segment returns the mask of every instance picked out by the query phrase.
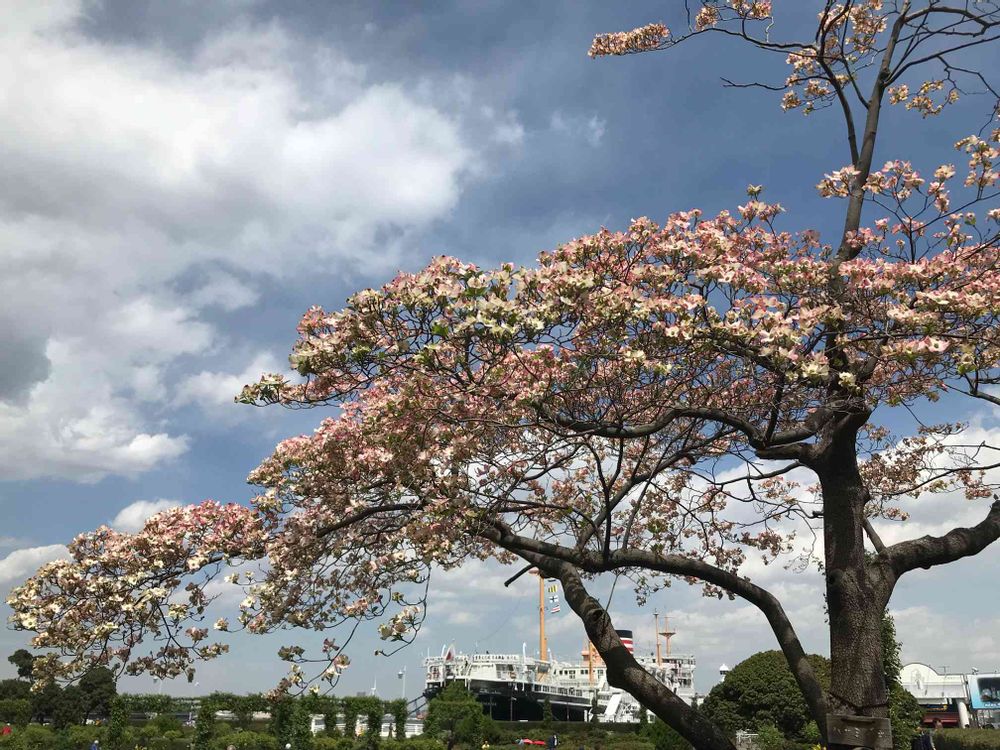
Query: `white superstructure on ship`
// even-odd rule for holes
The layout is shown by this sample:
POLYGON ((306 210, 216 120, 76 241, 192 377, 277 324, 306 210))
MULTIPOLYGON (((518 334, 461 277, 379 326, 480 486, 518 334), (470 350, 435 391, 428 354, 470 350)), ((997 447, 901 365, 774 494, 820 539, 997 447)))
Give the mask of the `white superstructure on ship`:
MULTIPOLYGON (((543 706, 547 700, 556 720, 589 721, 595 712, 598 722, 635 722, 640 720, 641 706, 629 693, 608 684, 604 662, 589 643, 585 645, 579 661, 564 661, 553 657, 546 647, 544 631, 545 597, 540 591, 540 635, 539 654, 547 654, 547 660, 528 654, 526 644, 520 654, 460 653, 450 646, 443 649, 440 656, 430 656, 423 661, 426 670, 425 695, 430 698, 451 682, 460 682, 482 702, 492 717, 499 720, 538 720, 542 718, 543 706)), ((618 631, 623 642, 643 667, 660 682, 666 685, 688 704, 692 704, 695 697, 693 679, 696 662, 694 656, 671 653, 670 640, 674 633, 668 629, 665 619, 655 615, 656 648, 650 655, 633 651, 631 631, 618 631)))

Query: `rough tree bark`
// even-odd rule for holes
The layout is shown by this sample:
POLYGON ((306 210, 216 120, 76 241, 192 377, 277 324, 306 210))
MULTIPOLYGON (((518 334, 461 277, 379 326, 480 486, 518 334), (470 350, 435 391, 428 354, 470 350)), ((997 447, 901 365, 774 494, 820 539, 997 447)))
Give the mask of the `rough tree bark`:
POLYGON ((544 563, 539 559, 543 571, 560 580, 566 602, 580 618, 592 643, 605 662, 609 684, 629 692, 645 707, 677 731, 696 748, 707 750, 734 750, 734 746, 724 732, 668 689, 643 668, 622 643, 606 610, 587 590, 573 566, 565 563, 544 563))
MULTIPOLYGON (((857 427, 865 418, 860 416, 852 422, 836 423, 831 432, 817 443, 811 465, 819 477, 823 500, 826 594, 830 626, 831 682, 829 704, 831 713, 884 718, 888 716, 888 698, 882 663, 881 621, 894 582, 884 576, 884 567, 868 566, 865 547, 865 507, 869 496, 859 471, 856 446, 857 427)), ((830 743, 831 750, 849 746, 830 743)))

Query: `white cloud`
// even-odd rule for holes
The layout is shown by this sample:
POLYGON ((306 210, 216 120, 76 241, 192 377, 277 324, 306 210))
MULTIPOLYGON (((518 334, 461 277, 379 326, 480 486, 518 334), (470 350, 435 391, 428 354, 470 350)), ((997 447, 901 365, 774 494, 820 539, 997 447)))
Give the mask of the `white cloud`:
POLYGON ((605 133, 606 127, 606 121, 594 114, 587 122, 587 139, 591 146, 595 147, 599 145, 605 133))
POLYGON ((902 645, 901 654, 904 662, 921 662, 937 667, 948 665, 949 672, 970 671, 973 667, 985 671, 995 671, 1000 669, 1000 616, 983 614, 970 616, 961 616, 949 613, 936 606, 916 605, 899 609, 889 608, 896 625, 897 637, 902 645))
POLYGON ((491 106, 485 106, 481 108, 481 115, 488 123, 492 123, 492 130, 491 139, 497 143, 509 146, 520 145, 524 139, 525 131, 515 112, 505 112, 500 116, 491 106))
POLYGON ((194 403, 209 408, 218 409, 227 416, 235 417, 250 411, 245 407, 239 407, 234 404, 234 399, 245 384, 256 382, 265 372, 274 372, 288 369, 269 353, 258 353, 240 373, 203 371, 185 378, 179 384, 177 390, 178 403, 194 403))
MULTIPOLYGON (((182 60, 165 49, 95 41, 79 31, 87 3, 65 0, 8 13, 0 37, 6 64, 0 72, 0 115, 5 127, 0 150, 5 176, 0 185, 0 293, 4 300, 0 329, 19 333, 3 347, 15 358, 0 376, 0 469, 9 480, 48 477, 92 481, 111 473, 135 475, 184 454, 190 440, 152 410, 173 398, 168 383, 187 382, 177 370, 232 346, 202 315, 208 307, 228 313, 256 302, 255 276, 285 276, 325 269, 383 270, 395 264, 401 241, 452 210, 474 158, 457 119, 420 100, 399 83, 368 80, 366 68, 288 34, 281 26, 231 22, 182 60)), ((216 399, 201 382, 199 396, 216 399)))
POLYGON ((433 579, 431 595, 434 601, 442 599, 450 601, 457 600, 468 602, 472 597, 488 595, 487 601, 495 601, 499 599, 515 599, 523 597, 528 589, 537 591, 537 578, 533 575, 525 574, 509 587, 504 586, 504 582, 518 571, 516 566, 501 566, 494 562, 486 562, 478 560, 469 560, 460 567, 448 570, 435 571, 433 579))
POLYGON ((258 295, 255 289, 229 274, 217 273, 212 275, 201 285, 188 296, 190 303, 200 308, 214 307, 226 311, 233 311, 250 305, 257 301, 258 295))
POLYGON ((67 547, 60 544, 35 547, 14 550, 0 560, 0 584, 19 583, 31 575, 42 565, 51 561, 68 557, 67 547))
POLYGON ((133 533, 142 529, 146 522, 151 516, 174 507, 178 507, 180 503, 170 500, 160 499, 151 501, 142 500, 134 502, 122 509, 110 522, 110 526, 120 531, 133 533))
POLYGON ((575 116, 568 116, 556 110, 550 117, 549 126, 552 131, 572 137, 585 139, 591 147, 599 147, 606 130, 606 121, 595 114, 589 117, 575 116))

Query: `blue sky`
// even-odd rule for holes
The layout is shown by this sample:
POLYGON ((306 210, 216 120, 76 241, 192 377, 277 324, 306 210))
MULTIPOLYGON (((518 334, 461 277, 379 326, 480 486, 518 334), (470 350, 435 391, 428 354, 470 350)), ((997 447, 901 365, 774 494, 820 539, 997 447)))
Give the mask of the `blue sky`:
MULTIPOLYGON (((245 501, 251 494, 244 477, 283 436, 309 430, 322 415, 235 406, 231 397, 261 371, 283 367, 299 316, 312 303, 336 309, 349 294, 444 253, 479 263, 530 262, 537 252, 598 228, 695 207, 712 212, 744 202, 747 183, 765 184, 765 197, 786 205, 785 228, 834 230, 842 207, 818 198, 814 186, 823 174, 848 162, 845 140, 832 110, 804 117, 780 112, 777 95, 722 88, 719 76, 781 81, 784 61, 712 39, 656 54, 595 61, 585 55, 594 34, 661 20, 679 26, 678 4, 578 2, 194 2, 56 0, 10 8, 0 38, 6 68, 0 72, 0 259, 0 344, 4 353, 0 392, 0 585, 7 590, 79 532, 113 521, 125 529, 159 506, 209 499, 245 501)), ((389 696, 401 689, 395 673, 406 665, 411 696, 420 680, 419 656, 454 639, 462 649, 518 650, 536 641, 531 582, 501 592, 504 571, 476 566, 435 581, 427 629, 415 646, 390 660, 367 657, 378 642, 361 634, 342 691, 378 686, 389 696)), ((905 578, 893 600, 906 658, 955 669, 1000 667, 1000 604, 994 576, 1000 553, 993 548, 975 560, 905 578)), ((774 645, 762 617, 742 605, 711 601, 680 585, 656 598, 657 609, 675 614, 676 647, 699 657, 698 689, 711 688, 717 666, 774 645)), ((926 169, 956 158, 949 145, 981 124, 975 99, 935 121, 890 109, 876 160, 908 157, 926 169)), ((265 690, 283 673, 271 643, 235 641, 233 656, 200 670, 198 689, 265 690)), ((782 594, 808 648, 824 652, 823 605, 815 574, 752 565, 747 571, 782 594)), ((985 511, 954 500, 920 500, 908 528, 886 530, 899 539, 973 521, 985 511)), ((582 644, 582 630, 565 611, 551 626, 553 649, 567 656, 582 644)), ((649 641, 652 607, 641 611, 619 590, 612 609, 649 641)), ((789 28, 808 23, 813 3, 775 3, 789 28)), ((962 413, 992 436, 995 412, 962 413)), ((25 641, 21 634, 0 631, 0 652, 9 653, 25 641)), ((151 689, 149 679, 126 681, 128 689, 151 689)))

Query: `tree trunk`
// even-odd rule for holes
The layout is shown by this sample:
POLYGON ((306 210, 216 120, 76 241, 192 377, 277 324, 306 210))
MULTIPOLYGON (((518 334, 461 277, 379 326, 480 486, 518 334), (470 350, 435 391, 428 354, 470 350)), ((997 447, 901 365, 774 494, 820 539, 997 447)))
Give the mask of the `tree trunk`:
MULTIPOLYGON (((884 566, 869 565, 865 555, 864 536, 865 506, 869 496, 858 470, 855 429, 842 427, 822 441, 821 459, 814 467, 820 479, 823 498, 826 590, 830 630, 831 686, 828 704, 832 713, 851 716, 887 717, 888 709, 882 657, 881 620, 893 583, 887 579, 884 566)), ((830 743, 829 750, 839 750, 852 746, 830 743)))
POLYGON ((544 566, 547 573, 556 575, 561 581, 566 601, 581 619, 588 635, 595 648, 605 662, 609 684, 627 691, 645 707, 676 730, 698 750, 734 750, 734 746, 721 730, 696 710, 692 708, 642 667, 622 643, 607 612, 601 604, 588 593, 582 581, 571 566, 561 563, 554 567, 544 566))

